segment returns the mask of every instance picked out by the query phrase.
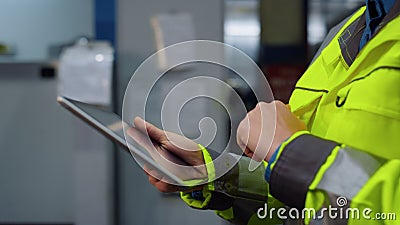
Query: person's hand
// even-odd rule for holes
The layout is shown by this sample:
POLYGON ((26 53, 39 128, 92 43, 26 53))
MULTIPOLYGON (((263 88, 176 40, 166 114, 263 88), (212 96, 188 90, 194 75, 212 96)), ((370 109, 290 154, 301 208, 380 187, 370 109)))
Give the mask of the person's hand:
MULTIPOLYGON (((202 152, 197 144, 189 139, 180 135, 170 132, 164 131, 138 117, 134 119, 134 127, 132 127, 127 130, 127 134, 132 138, 140 145, 145 148, 156 162, 183 180, 201 179, 207 177, 207 173, 204 164, 204 160, 202 152), (183 165, 187 167, 182 167, 183 165)), ((192 187, 190 188, 174 185, 149 166, 145 165, 145 171, 149 178, 149 182, 161 192, 189 191, 201 189, 201 186, 192 187)))
POLYGON ((165 193, 169 193, 181 191, 186 192, 191 192, 196 190, 200 190, 204 187, 201 185, 190 187, 185 187, 177 185, 172 184, 166 180, 163 176, 159 175, 157 171, 145 165, 144 168, 145 172, 148 177, 149 183, 152 185, 161 192, 165 193))
POLYGON ((298 131, 306 130, 306 125, 291 112, 289 107, 280 101, 274 101, 270 103, 260 102, 253 110, 249 112, 239 125, 237 132, 237 143, 246 155, 257 161, 267 160, 268 161, 280 144, 290 137, 292 135, 298 131))

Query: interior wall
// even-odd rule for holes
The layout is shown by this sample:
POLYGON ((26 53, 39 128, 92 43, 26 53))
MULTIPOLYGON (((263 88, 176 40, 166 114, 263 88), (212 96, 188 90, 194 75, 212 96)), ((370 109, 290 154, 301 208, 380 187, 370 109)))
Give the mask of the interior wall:
POLYGON ((71 41, 79 35, 93 36, 94 30, 94 0, 1 0, 0 5, 0 41, 11 45, 16 48, 16 56, 0 56, 0 143, 0 223, 15 224, 100 224, 108 225, 113 224, 113 184, 112 143, 63 108, 56 102, 57 92, 57 76, 48 78, 41 77, 39 72, 42 67, 41 62, 45 64, 49 46, 71 41))
POLYGON ((51 45, 60 44, 66 42, 70 42, 78 36, 83 35, 93 36, 93 0, 7 0, 0 0, 0 6, 1 10, 0 17, 0 42, 4 42, 15 47, 17 59, 44 59, 48 57, 48 47, 51 45))
POLYGON ((34 68, 18 67, 19 72, 14 69, 8 74, 4 66, 0 66, 0 116, 0 223, 16 224, 21 223, 74 223, 74 153, 73 118, 59 106, 55 100, 57 91, 55 79, 43 79, 34 72, 34 68))
POLYGON ((0 183, 0 224, 70 224, 83 225, 87 224, 106 225, 113 225, 113 185, 112 142, 85 123, 60 106, 56 101, 57 93, 57 78, 43 78, 37 72, 41 65, 16 63, 9 65, 0 64, 0 183))

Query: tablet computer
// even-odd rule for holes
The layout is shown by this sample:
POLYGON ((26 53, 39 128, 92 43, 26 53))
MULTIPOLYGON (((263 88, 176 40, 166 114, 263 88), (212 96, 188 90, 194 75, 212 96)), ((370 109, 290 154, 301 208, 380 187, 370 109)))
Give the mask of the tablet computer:
POLYGON ((154 169, 164 177, 171 180, 175 183, 185 186, 184 181, 160 165, 148 154, 146 150, 131 141, 127 142, 125 139, 123 127, 127 125, 117 114, 105 110, 104 108, 70 99, 62 96, 58 96, 57 101, 65 108, 71 112, 76 116, 85 122, 108 138, 115 142, 135 157, 135 159, 140 161, 154 169))

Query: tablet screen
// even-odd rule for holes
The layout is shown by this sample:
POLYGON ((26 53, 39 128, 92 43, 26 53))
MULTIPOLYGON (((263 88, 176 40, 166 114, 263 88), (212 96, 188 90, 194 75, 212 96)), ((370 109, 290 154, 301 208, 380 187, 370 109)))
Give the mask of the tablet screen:
POLYGON ((140 160, 139 164, 144 164, 148 165, 157 170, 171 179, 183 185, 183 181, 163 168, 156 162, 152 159, 149 153, 143 148, 135 142, 129 139, 129 148, 124 136, 123 126, 127 126, 127 124, 123 122, 119 116, 112 112, 108 111, 103 107, 96 106, 69 99, 64 97, 58 97, 57 101, 64 107, 80 118, 110 139, 117 143, 123 147, 129 152, 134 155, 136 160, 140 160))
POLYGON ((69 110, 77 116, 96 128, 100 131, 107 136, 112 136, 111 138, 115 139, 122 147, 128 149, 125 140, 123 132, 123 126, 121 118, 117 115, 111 111, 107 111, 107 108, 84 103, 63 97, 59 97, 58 102, 69 110))

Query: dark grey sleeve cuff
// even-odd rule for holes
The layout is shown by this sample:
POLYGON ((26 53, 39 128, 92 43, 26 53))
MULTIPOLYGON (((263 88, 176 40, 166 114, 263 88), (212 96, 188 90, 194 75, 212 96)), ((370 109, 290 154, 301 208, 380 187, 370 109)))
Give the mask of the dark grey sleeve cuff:
MULTIPOLYGON (((205 209, 218 210, 224 210, 228 209, 233 206, 234 198, 224 193, 223 188, 225 187, 220 185, 224 183, 224 178, 217 179, 219 180, 214 181, 214 187, 215 189, 216 190, 212 191, 211 198, 205 209)), ((219 157, 220 153, 208 148, 207 150, 209 153, 212 159, 214 160, 218 157, 219 157)), ((231 170, 228 174, 232 174, 231 170)))
MULTIPOLYGON (((209 202, 207 206, 211 209, 225 210, 231 207, 238 208, 234 205, 243 204, 248 210, 245 212, 254 212, 266 202, 268 193, 268 185, 263 178, 264 167, 263 167, 251 172, 248 171, 248 166, 250 162, 250 158, 244 157, 237 162, 237 157, 230 154, 221 155, 223 162, 229 162, 227 163, 219 163, 223 165, 214 165, 216 172, 224 168, 226 164, 237 163, 226 173, 213 182, 214 188, 209 202), (251 178, 260 178, 255 180, 251 178), (246 199, 246 201, 242 200, 239 199, 246 199)), ((220 155, 216 152, 208 149, 210 156, 214 159, 220 155)), ((251 215, 250 213, 245 214, 251 215)))
POLYGON ((207 206, 206 209, 215 210, 219 210, 221 211, 229 209, 231 207, 232 207, 234 200, 234 198, 223 193, 212 191, 211 197, 210 201, 207 206))
POLYGON ((276 198, 290 207, 301 209, 305 207, 305 201, 309 186, 314 179, 316 174, 324 163, 333 150, 338 144, 332 141, 319 138, 309 134, 305 134, 296 138, 287 145, 280 155, 271 173, 270 186, 270 193, 276 198))

